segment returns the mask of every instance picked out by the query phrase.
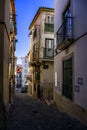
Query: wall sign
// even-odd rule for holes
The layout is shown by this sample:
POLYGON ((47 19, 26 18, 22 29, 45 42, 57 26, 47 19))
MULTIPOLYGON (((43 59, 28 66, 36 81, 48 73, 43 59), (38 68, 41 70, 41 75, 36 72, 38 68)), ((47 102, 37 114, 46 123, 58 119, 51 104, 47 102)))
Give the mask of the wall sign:
POLYGON ((78 78, 78 83, 79 85, 83 85, 83 78, 78 78))
POLYGON ((55 86, 57 86, 57 72, 55 72, 55 86))
POLYGON ((76 85, 75 87, 75 91, 78 92, 80 92, 80 86, 76 85))

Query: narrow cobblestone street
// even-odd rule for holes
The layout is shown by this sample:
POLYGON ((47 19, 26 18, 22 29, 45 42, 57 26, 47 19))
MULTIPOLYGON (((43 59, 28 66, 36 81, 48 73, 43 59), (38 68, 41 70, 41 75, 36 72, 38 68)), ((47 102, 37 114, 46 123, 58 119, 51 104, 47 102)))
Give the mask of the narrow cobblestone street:
POLYGON ((16 99, 15 105, 11 106, 11 107, 8 114, 7 126, 7 130, 87 130, 87 127, 82 124, 76 120, 71 117, 70 117, 64 113, 59 111, 54 105, 47 105, 45 102, 38 99, 37 100, 33 98, 28 96, 27 94, 21 93, 19 94, 17 94, 16 99))

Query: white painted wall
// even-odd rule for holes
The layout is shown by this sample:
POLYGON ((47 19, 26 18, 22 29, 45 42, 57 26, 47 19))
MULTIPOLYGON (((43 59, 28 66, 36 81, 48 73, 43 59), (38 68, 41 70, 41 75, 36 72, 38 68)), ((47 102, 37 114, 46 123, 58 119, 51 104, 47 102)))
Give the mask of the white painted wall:
POLYGON ((73 19, 74 29, 73 28, 74 34, 74 38, 76 38, 83 34, 83 33, 87 32, 87 12, 86 14, 87 10, 87 0, 72 0, 71 8, 72 8, 73 19))
POLYGON ((76 103, 86 108, 87 108, 87 36, 85 36, 85 37, 78 41, 75 46, 75 50, 74 48, 75 51, 74 58, 75 56, 74 61, 74 69, 75 73, 74 71, 75 75, 74 73, 75 77, 75 82, 74 86, 77 85, 79 86, 79 91, 81 92, 77 93, 75 90, 75 98, 74 96, 75 103, 76 103), (78 78, 82 78, 83 80, 83 84, 81 85, 78 84, 78 78))
POLYGON ((67 4, 68 4, 69 0, 55 0, 55 13, 54 24, 55 22, 54 31, 54 35, 56 35, 56 31, 57 32, 59 27, 61 26, 62 20, 62 14, 65 9, 67 4))
POLYGON ((29 75, 28 70, 28 57, 24 57, 23 59, 22 57, 22 86, 24 86, 26 80, 26 76, 28 76, 29 75), (26 62, 25 60, 26 58, 26 62))
MULTIPOLYGON (((61 94, 62 94, 62 62, 63 58, 68 56, 73 53, 74 57, 73 68, 73 95, 74 97, 73 102, 80 105, 82 107, 87 109, 87 101, 86 97, 87 93, 87 35, 84 36, 84 37, 80 39, 70 46, 67 55, 65 51, 63 51, 57 55, 55 56, 54 61, 54 74, 56 71, 57 75, 57 88, 56 85, 54 90, 61 94), (78 82, 78 78, 82 78, 83 82, 83 83, 81 86, 78 82), (79 86, 79 92, 76 91, 76 86, 79 86)), ((74 39, 78 38, 78 37, 86 32, 87 32, 87 14, 86 16, 87 8, 87 1, 85 0, 71 0, 71 7, 73 19, 73 23, 74 39)), ((62 22, 62 18, 61 20, 62 13, 68 2, 68 0, 55 0, 55 35, 62 22)))

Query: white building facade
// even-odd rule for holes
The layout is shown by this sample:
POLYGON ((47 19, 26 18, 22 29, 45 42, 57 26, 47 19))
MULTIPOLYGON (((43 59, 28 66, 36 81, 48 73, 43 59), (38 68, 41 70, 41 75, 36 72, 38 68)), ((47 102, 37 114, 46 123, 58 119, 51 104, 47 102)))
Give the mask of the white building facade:
POLYGON ((86 16, 87 8, 87 1, 85 0, 55 0, 55 49, 54 68, 55 78, 54 95, 54 99, 58 107, 62 109, 72 115, 85 122, 87 122, 87 101, 86 97, 87 93, 87 57, 87 31, 87 14, 86 16))
POLYGON ((26 56, 24 57, 22 57, 22 87, 26 84, 29 73, 28 72, 28 65, 29 67, 28 57, 26 56))

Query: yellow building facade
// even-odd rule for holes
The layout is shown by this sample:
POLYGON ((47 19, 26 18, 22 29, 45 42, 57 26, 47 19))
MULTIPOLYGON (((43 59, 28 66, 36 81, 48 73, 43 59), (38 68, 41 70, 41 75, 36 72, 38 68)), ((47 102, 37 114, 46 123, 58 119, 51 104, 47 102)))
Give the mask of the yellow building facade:
POLYGON ((12 53, 13 58, 14 57, 14 53, 15 49, 14 48, 15 40, 16 30, 16 26, 12 25, 11 24, 11 18, 14 24, 15 22, 16 24, 15 9, 15 5, 14 0, 0 0, 0 14, 1 12, 0 19, 0 98, 1 100, 4 104, 6 108, 7 108, 10 102, 10 94, 9 81, 11 72, 9 71, 14 71, 12 67, 14 63, 12 62, 14 61, 10 61, 12 57, 10 57, 12 53), (11 25, 14 29, 13 30, 13 34, 10 33, 11 25))
POLYGON ((54 9, 50 8, 49 8, 40 7, 37 12, 29 27, 30 33, 30 43, 29 60, 29 94, 34 95, 32 96, 41 98, 42 97, 46 98, 50 97, 51 99, 53 96, 53 82, 54 84, 53 75, 54 57, 53 58, 54 54, 54 9))

